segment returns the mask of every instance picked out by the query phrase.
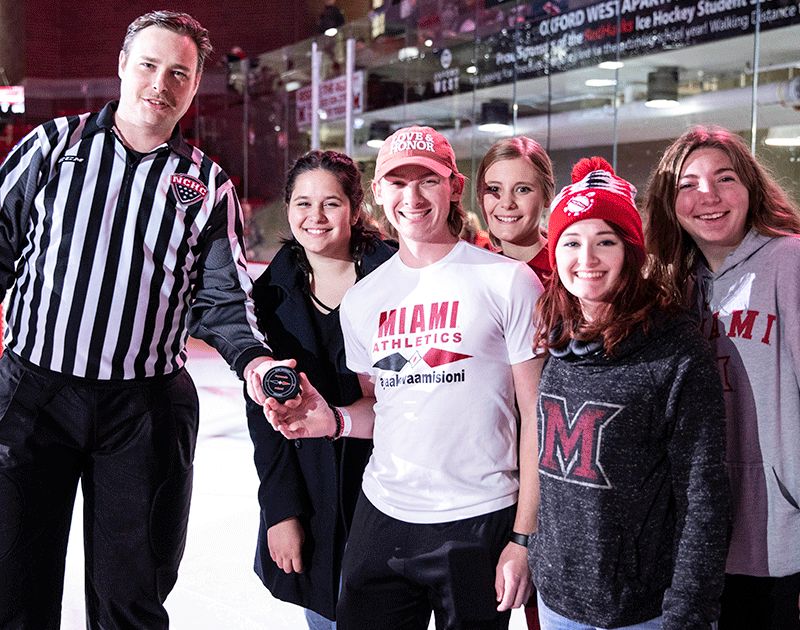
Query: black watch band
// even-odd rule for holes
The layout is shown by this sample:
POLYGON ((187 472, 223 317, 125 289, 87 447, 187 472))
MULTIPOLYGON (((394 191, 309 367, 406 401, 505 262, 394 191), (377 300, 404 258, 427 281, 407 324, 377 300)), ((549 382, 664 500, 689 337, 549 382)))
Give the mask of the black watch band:
POLYGON ((523 534, 516 532, 512 531, 509 537, 509 541, 517 544, 524 547, 528 547, 529 543, 531 542, 535 535, 536 534, 523 534))

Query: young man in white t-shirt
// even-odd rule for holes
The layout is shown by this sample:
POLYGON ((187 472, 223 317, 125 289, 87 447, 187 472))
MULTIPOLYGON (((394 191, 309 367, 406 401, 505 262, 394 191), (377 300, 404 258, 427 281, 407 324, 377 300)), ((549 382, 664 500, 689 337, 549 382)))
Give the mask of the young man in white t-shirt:
POLYGON ((270 398, 264 407, 270 422, 288 438, 348 435, 374 439, 374 451, 364 475, 363 488, 346 548, 337 618, 340 630, 427 628, 432 609, 441 628, 507 629, 511 608, 523 605, 530 591, 526 544, 535 529, 538 498, 537 445, 535 409, 542 360, 534 358, 532 316, 542 285, 527 266, 458 240, 464 214, 460 204, 464 186, 450 143, 429 127, 402 128, 387 139, 378 156, 372 192, 399 236, 399 253, 350 289, 340 304, 348 367, 360 374, 364 398, 347 408, 330 408, 303 375, 302 397, 283 406, 270 398))

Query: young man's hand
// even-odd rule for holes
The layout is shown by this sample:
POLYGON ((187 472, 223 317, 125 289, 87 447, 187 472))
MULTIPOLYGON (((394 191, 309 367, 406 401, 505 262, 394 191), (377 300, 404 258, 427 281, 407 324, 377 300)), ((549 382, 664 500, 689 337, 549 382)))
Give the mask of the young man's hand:
POLYGON ((502 552, 497 565, 495 581, 496 597, 498 603, 497 610, 502 611, 520 607, 527 601, 530 596, 532 588, 527 559, 527 549, 521 545, 510 541, 502 552))
POLYGON ((321 395, 310 383, 304 372, 299 374, 301 393, 298 397, 281 403, 272 398, 266 398, 263 405, 265 416, 275 430, 280 431, 283 436, 290 439, 332 436, 336 431, 336 421, 333 412, 321 395))

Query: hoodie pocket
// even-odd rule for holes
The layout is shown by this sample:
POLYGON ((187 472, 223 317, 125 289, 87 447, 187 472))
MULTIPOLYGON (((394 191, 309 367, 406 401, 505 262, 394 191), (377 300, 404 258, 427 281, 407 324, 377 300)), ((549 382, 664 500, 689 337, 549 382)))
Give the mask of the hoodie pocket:
POLYGON ((800 505, 798 502, 798 496, 792 494, 786 486, 781 480, 775 468, 773 466, 772 472, 777 483, 778 487, 780 493, 790 506, 795 510, 800 511, 800 505))

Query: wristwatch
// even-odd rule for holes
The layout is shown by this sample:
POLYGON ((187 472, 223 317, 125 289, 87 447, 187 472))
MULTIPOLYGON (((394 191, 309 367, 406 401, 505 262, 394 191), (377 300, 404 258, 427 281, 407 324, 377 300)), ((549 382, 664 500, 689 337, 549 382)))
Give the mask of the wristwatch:
POLYGON ((527 534, 523 534, 516 532, 512 531, 509 537, 509 541, 515 543, 519 545, 527 548, 531 542, 535 539, 536 533, 527 534))

